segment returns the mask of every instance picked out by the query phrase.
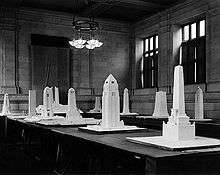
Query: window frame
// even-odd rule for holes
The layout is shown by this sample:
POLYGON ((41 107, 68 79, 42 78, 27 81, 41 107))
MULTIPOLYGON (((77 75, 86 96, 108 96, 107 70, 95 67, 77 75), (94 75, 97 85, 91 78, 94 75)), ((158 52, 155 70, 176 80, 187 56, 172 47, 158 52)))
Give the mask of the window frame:
POLYGON ((158 87, 158 62, 159 44, 159 36, 158 34, 154 34, 147 37, 143 38, 143 49, 142 62, 141 79, 141 88, 154 88, 158 87), (147 59, 152 59, 151 66, 148 65, 150 65, 149 62, 146 70, 146 67, 143 65, 147 65, 146 64, 147 59), (146 77, 145 77, 147 73, 149 73, 151 78, 150 79, 146 79, 146 77), (151 38, 153 38, 153 47, 151 50, 151 38), (148 47, 146 50, 146 39, 148 43, 148 47))
POLYGON ((199 59, 197 55, 200 55, 196 53, 198 53, 199 47, 203 47, 202 42, 204 42, 204 47, 206 48, 206 37, 207 33, 206 28, 207 22, 205 18, 199 18, 195 20, 190 22, 183 25, 181 25, 182 35, 181 51, 185 46, 187 50, 186 55, 184 55, 183 50, 181 54, 182 60, 181 65, 183 65, 183 67, 188 66, 187 69, 184 69, 188 72, 184 72, 184 76, 185 84, 187 85, 194 84, 198 84, 205 83, 206 81, 206 49, 204 51, 203 59, 199 59), (191 72, 189 68, 188 68, 190 64, 194 64, 194 77, 192 74, 194 80, 193 81, 189 79, 188 79, 190 72, 191 72), (192 37, 191 31, 192 32, 191 28, 193 23, 196 23, 196 36, 197 37, 193 38, 192 37), (200 23, 201 21, 205 21, 204 26, 204 35, 202 36, 200 36, 200 23), (189 26, 188 40, 184 40, 185 36, 184 29, 185 26, 189 26), (193 60, 189 60, 193 58, 190 57, 189 59, 188 57, 190 50, 191 49, 195 49, 194 52, 193 60), (202 75, 199 75, 199 69, 201 69, 203 70, 203 74, 202 75), (187 57, 187 59, 183 61, 183 57, 187 57), (203 77, 199 77, 202 76, 203 75, 203 77))

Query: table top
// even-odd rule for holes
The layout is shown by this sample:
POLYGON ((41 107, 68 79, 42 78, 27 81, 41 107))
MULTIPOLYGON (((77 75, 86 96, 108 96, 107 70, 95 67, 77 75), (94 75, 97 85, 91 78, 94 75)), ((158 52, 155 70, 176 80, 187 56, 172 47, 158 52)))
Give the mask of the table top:
POLYGON ((204 154, 216 152, 216 154, 220 154, 220 147, 215 148, 197 149, 199 150, 193 149, 195 150, 181 151, 171 151, 157 148, 157 147, 143 145, 135 143, 133 143, 127 140, 126 137, 138 137, 157 136, 161 135, 161 131, 150 129, 146 131, 142 131, 127 133, 128 132, 123 133, 105 134, 99 134, 89 133, 81 131, 76 127, 51 127, 43 126, 36 124, 32 123, 28 123, 23 120, 7 119, 18 124, 24 125, 29 127, 38 128, 49 130, 55 134, 63 135, 71 137, 80 139, 83 141, 95 142, 95 143, 104 145, 113 148, 128 152, 134 154, 138 156, 149 157, 158 159, 159 158, 172 157, 181 156, 185 156, 197 154, 199 153, 204 154))

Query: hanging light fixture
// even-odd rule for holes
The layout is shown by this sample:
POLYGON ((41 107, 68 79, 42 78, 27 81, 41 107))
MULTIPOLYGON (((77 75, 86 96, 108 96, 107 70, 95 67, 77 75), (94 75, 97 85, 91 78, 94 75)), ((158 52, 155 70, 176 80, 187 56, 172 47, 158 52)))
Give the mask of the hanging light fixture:
POLYGON ((73 40, 69 41, 69 44, 74 47, 78 49, 86 48, 88 49, 92 49, 100 47, 104 44, 98 40, 99 36, 100 30, 99 24, 93 20, 89 19, 91 20, 73 20, 73 28, 74 36, 73 40))

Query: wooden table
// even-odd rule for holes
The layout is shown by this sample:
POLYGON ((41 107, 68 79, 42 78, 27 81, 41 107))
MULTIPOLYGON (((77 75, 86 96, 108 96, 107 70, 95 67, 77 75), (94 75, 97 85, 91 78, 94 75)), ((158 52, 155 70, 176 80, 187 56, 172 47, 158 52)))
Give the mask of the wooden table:
MULTIPOLYGON (((24 120, 18 120, 8 119, 7 126, 9 131, 13 128, 20 130, 26 130, 26 132, 33 132, 44 140, 50 140, 51 137, 56 140, 54 146, 56 145, 56 149, 60 149, 60 145, 63 145, 62 148, 64 152, 66 151, 72 167, 76 172, 92 174, 167 174, 193 174, 197 173, 201 174, 214 173, 220 171, 219 163, 220 159, 220 148, 206 149, 183 151, 170 151, 161 149, 154 147, 137 144, 127 141, 125 137, 150 136, 162 135, 160 131, 150 129, 146 132, 123 133, 113 134, 106 134, 104 135, 87 133, 79 130, 75 127, 48 127, 35 124, 26 123, 24 120)), ((57 160, 59 156, 57 158, 57 151, 53 151, 57 160)))

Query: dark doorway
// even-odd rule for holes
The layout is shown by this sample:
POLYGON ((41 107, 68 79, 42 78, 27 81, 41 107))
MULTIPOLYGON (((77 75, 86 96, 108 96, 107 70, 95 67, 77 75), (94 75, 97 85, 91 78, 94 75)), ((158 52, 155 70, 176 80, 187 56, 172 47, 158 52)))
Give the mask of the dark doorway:
POLYGON ((37 93, 37 105, 42 104, 43 100, 43 90, 46 86, 53 87, 59 87, 60 99, 61 104, 67 104, 67 92, 69 87, 71 86, 70 82, 70 49, 68 45, 68 40, 67 38, 33 34, 31 37, 31 43, 32 65, 32 89, 35 89, 37 93))

